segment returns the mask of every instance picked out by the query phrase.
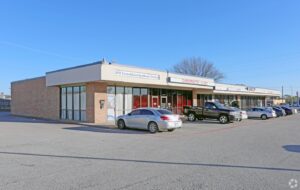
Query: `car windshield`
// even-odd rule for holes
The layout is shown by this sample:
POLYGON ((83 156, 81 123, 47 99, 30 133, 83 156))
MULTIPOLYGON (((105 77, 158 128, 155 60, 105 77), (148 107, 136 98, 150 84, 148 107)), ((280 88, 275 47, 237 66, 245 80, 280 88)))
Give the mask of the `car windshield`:
POLYGON ((158 112, 163 115, 172 115, 173 113, 171 111, 162 109, 158 109, 160 110, 155 110, 158 112))

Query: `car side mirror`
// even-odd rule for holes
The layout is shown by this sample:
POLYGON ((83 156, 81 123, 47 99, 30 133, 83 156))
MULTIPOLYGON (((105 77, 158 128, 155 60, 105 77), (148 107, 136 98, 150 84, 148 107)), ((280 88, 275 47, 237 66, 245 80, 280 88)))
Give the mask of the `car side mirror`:
POLYGON ((131 113, 126 114, 129 116, 131 116, 131 113))

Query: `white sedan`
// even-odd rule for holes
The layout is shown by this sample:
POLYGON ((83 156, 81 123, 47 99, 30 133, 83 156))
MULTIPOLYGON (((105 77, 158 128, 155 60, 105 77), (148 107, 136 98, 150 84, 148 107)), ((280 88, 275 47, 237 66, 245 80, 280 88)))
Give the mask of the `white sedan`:
POLYGON ((268 109, 264 108, 251 108, 247 110, 248 119, 249 118, 262 118, 260 119, 265 120, 269 118, 275 118, 276 116, 276 112, 273 110, 268 109))
POLYGON ((182 122, 179 116, 179 115, 174 114, 168 110, 164 109, 154 108, 141 108, 133 110, 130 114, 119 116, 118 117, 116 121, 116 124, 119 129, 123 129, 127 127, 130 128, 142 129, 149 130, 151 134, 152 133, 155 133, 159 131, 173 131, 178 128, 181 128, 182 124, 182 122))
POLYGON ((240 112, 241 118, 241 120, 248 119, 248 116, 246 111, 240 109, 235 107, 230 107, 236 111, 240 112))

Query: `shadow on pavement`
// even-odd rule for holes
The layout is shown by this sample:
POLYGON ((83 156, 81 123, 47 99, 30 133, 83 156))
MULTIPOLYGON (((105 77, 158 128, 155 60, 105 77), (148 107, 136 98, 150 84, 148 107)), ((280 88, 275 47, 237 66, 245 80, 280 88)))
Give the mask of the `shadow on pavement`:
POLYGON ((283 146, 283 147, 286 151, 300 153, 300 145, 287 145, 283 146))
POLYGON ((0 152, 0 154, 9 155, 29 156, 42 157, 54 158, 71 159, 80 159, 93 160, 104 161, 125 162, 137 163, 146 164, 153 164, 170 165, 195 166, 202 167, 206 167, 227 168, 245 169, 264 170, 275 171, 296 172, 300 172, 300 169, 294 169, 275 167, 252 166, 235 165, 223 164, 217 164, 197 163, 178 162, 162 161, 141 160, 129 159, 110 158, 98 157, 78 156, 61 155, 41 154, 30 153, 12 152, 0 152))
POLYGON ((189 121, 185 121, 184 124, 200 125, 203 124, 212 124, 217 125, 224 126, 232 124, 232 123, 225 124, 221 124, 218 120, 206 119, 208 120, 203 120, 189 121))
POLYGON ((0 122, 14 122, 31 123, 54 123, 67 124, 71 124, 69 123, 65 123, 53 120, 44 119, 36 118, 21 116, 17 116, 13 115, 9 112, 0 112, 0 122))
POLYGON ((148 131, 135 129, 127 129, 127 128, 123 130, 118 129, 106 128, 108 127, 95 126, 89 127, 91 126, 82 126, 78 127, 68 127, 62 128, 68 130, 80 131, 93 132, 106 133, 110 133, 127 134, 151 134, 148 131))

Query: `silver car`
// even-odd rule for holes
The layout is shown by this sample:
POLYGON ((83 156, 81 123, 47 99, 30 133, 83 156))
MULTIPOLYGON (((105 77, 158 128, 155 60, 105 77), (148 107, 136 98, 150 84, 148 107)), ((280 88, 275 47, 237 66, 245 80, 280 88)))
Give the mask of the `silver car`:
POLYGON ((164 109, 154 108, 140 108, 135 110, 134 110, 128 114, 117 117, 116 122, 117 127, 120 129, 128 128, 145 129, 150 131, 150 133, 155 133, 159 131, 172 131, 182 126, 182 121, 179 116, 174 114, 168 110, 164 109))
POLYGON ((235 107, 231 107, 232 109, 240 113, 240 117, 239 121, 246 119, 248 119, 248 116, 246 111, 240 109, 235 107))
POLYGON ((258 108, 251 108, 247 110, 248 119, 249 118, 262 118, 260 119, 265 120, 269 118, 275 118, 276 116, 276 112, 274 110, 270 110, 265 108, 261 108, 257 107, 258 108))

